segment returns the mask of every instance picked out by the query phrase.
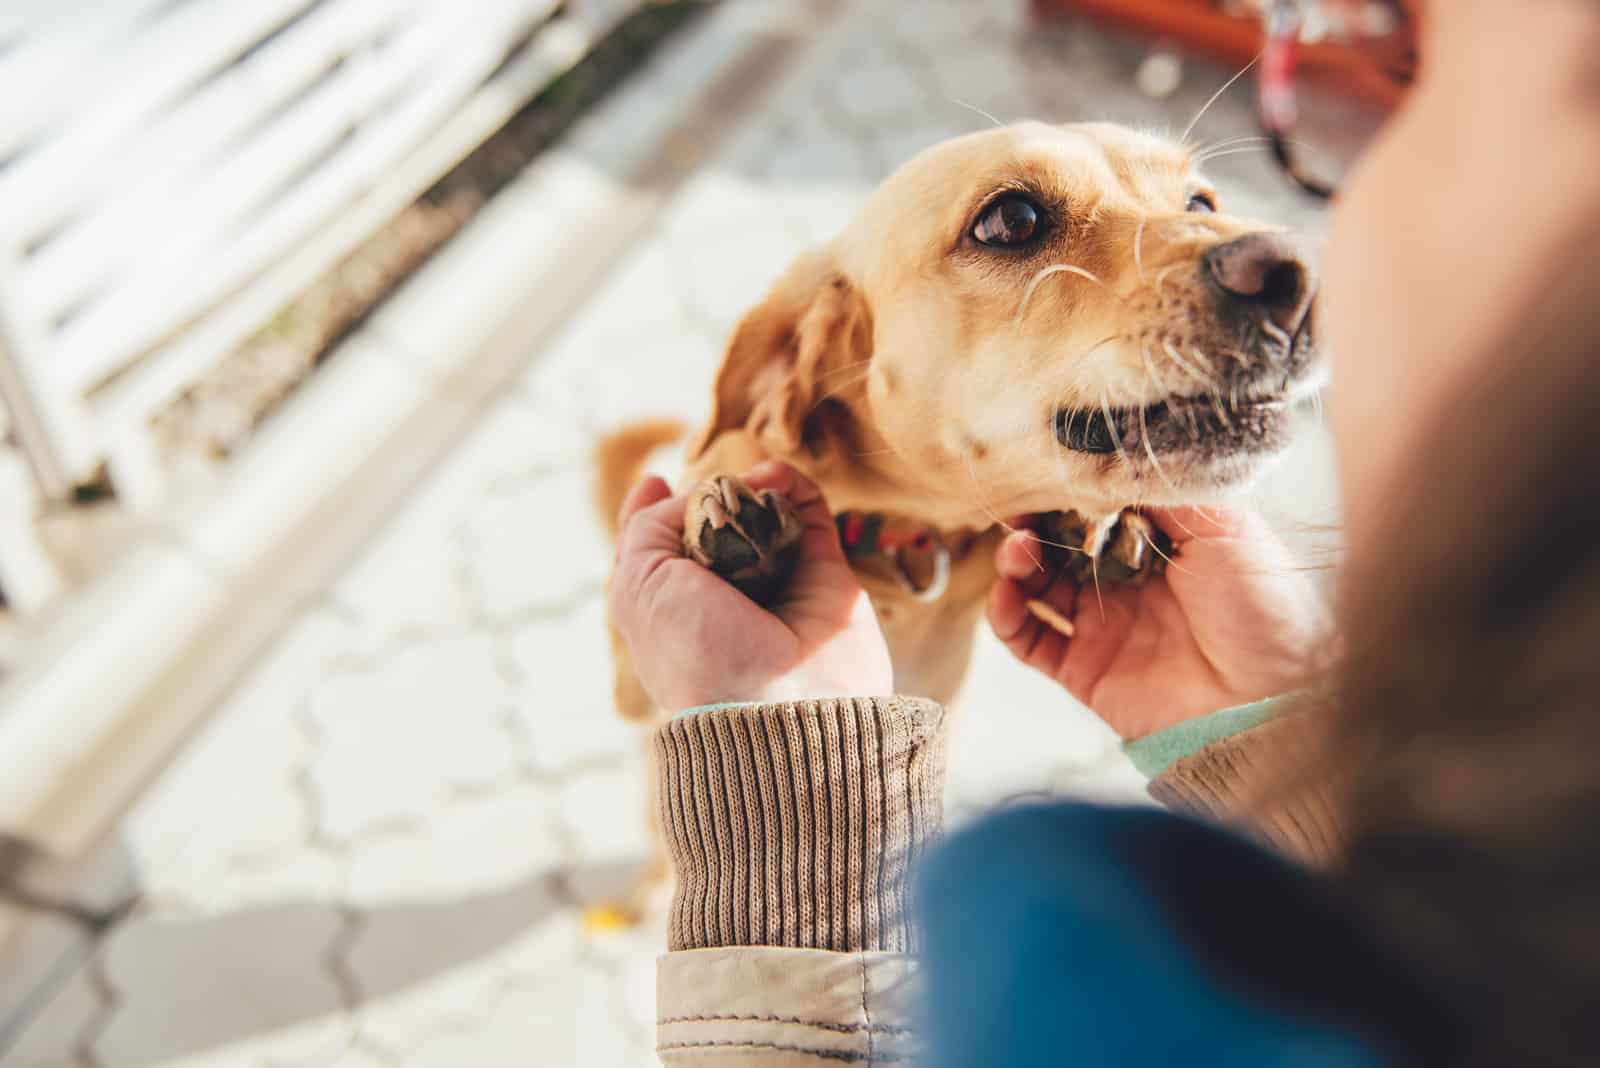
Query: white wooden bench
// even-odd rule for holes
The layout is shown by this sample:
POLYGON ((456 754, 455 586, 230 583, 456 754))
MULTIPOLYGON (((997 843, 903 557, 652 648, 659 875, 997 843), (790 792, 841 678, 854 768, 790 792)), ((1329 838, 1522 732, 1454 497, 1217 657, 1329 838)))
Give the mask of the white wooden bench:
POLYGON ((461 160, 643 0, 8 0, 0 13, 0 423, 9 422, 11 445, 0 425, 0 589, 14 610, 34 611, 55 597, 59 584, 33 534, 33 518, 103 473, 123 508, 153 510, 162 499, 162 473, 150 438, 150 417, 461 160))

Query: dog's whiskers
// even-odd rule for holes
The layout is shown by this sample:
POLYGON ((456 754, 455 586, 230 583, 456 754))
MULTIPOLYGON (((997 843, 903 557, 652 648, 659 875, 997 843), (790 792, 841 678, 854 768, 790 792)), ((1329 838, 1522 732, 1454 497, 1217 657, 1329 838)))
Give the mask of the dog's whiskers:
MULTIPOLYGON (((1272 138, 1241 138, 1198 156, 1195 160, 1195 165, 1199 166, 1216 159, 1223 158, 1230 155, 1269 151, 1272 147, 1272 138)), ((1283 143, 1308 151, 1315 151, 1306 142, 1287 140, 1283 143)))
POLYGON ((867 381, 870 376, 870 369, 862 372, 855 378, 827 391, 814 402, 807 411, 807 416, 815 413, 824 403, 845 392, 858 387, 867 381))
MULTIPOLYGON (((1258 144, 1237 146, 1211 153, 1196 163, 1207 163, 1230 156, 1266 152, 1273 150, 1270 140, 1265 144, 1258 144)), ((1303 149, 1307 148, 1302 144, 1296 143, 1303 149)))
POLYGON ((1222 404, 1220 396, 1213 390, 1208 396, 1212 407, 1220 422, 1230 433, 1233 429, 1231 421, 1228 417, 1222 404))
MULTIPOLYGON (((1157 457, 1150 439, 1146 409, 1141 405, 1139 412, 1141 442, 1152 465, 1158 474, 1174 493, 1180 492, 1179 488, 1162 467, 1157 457)), ((1159 392, 1165 394, 1171 392, 1159 374, 1149 354, 1148 346, 1141 345, 1140 352, 1151 385, 1159 392)))
POLYGON ((849 371, 856 370, 870 365, 872 361, 868 359, 849 363, 823 371, 815 376, 814 381, 819 382, 838 374, 849 371))
POLYGON ((1170 341, 1162 341, 1163 350, 1170 359, 1191 378, 1202 386, 1208 386, 1211 380, 1209 375, 1196 368, 1181 356, 1175 346, 1170 341))
POLYGON ((1140 348, 1141 359, 1145 369, 1147 377, 1151 385, 1160 393, 1167 394, 1174 392, 1167 383, 1164 376, 1159 373, 1150 355, 1148 344, 1141 343, 1140 348))
POLYGON ((1164 287, 1169 276, 1175 271, 1187 265, 1181 262, 1172 264, 1160 270, 1155 277, 1155 290, 1159 294, 1164 287))
POLYGON ((1286 355, 1293 349, 1293 341, 1288 332, 1269 319, 1263 319, 1260 325, 1261 330, 1283 347, 1286 355))
POLYGON ((1114 454, 1122 464, 1132 467, 1131 461, 1125 449, 1113 417, 1106 388, 1102 386, 1100 397, 1100 406, 1102 414, 1106 421, 1108 431, 1112 438, 1114 446, 1114 454))
POLYGON ((1212 157, 1216 152, 1244 144, 1271 143, 1271 138, 1257 135, 1247 135, 1229 138, 1196 149, 1192 157, 1195 167, 1203 164, 1205 160, 1212 157))
POLYGON ((1030 281, 1026 287, 1013 322, 1020 325, 1031 300, 1040 285, 1049 277, 1060 274, 1071 274, 1095 283, 1121 299, 1100 277, 1084 268, 1069 264, 1056 264, 1041 269, 1030 281))
MULTIPOLYGON (((1064 449, 1056 447, 1057 443, 1052 439, 1047 437, 1042 440, 1042 447, 1046 449, 1054 461, 1063 493, 1070 496, 1072 491, 1072 480, 1067 466, 1064 449)), ((1062 410, 1061 398, 1059 398, 1053 410, 1058 411, 1062 410)), ((1069 414, 1067 432, 1070 438, 1070 427, 1071 417, 1069 414)))
POLYGON ((1149 435, 1145 408, 1141 407, 1139 413, 1141 440, 1148 458, 1156 472, 1173 492, 1177 494, 1181 492, 1179 488, 1171 477, 1167 473, 1159 461, 1149 435))
POLYGON ((1141 217, 1136 230, 1134 244, 1134 260, 1139 281, 1142 286, 1145 282, 1145 274, 1142 259, 1142 240, 1145 228, 1148 221, 1148 217, 1141 217))
POLYGON ((1098 553, 1091 553, 1085 548, 1085 555, 1089 557, 1091 574, 1094 584, 1097 603, 1100 612, 1102 624, 1106 619, 1106 615, 1102 591, 1100 586, 1098 570, 1099 557, 1098 553))
POLYGON ((1190 349, 1190 354, 1204 369, 1208 375, 1215 374, 1215 364, 1211 357, 1197 348, 1190 349))
POLYGON ((1194 574, 1191 570, 1183 567, 1169 554, 1162 551, 1154 539, 1146 539, 1145 543, 1150 549, 1164 560, 1169 567, 1187 574, 1194 574))
POLYGON ((1236 83, 1255 66, 1264 55, 1264 51, 1258 52, 1255 57, 1216 91, 1207 101, 1191 121, 1178 139, 1180 143, 1186 143, 1196 127, 1218 100, 1236 83))
POLYGON ((1263 153, 1271 150, 1269 145, 1253 145, 1251 146, 1238 147, 1218 152, 1208 157, 1205 162, 1209 163, 1232 156, 1263 153))
MULTIPOLYGON (((962 455, 966 471, 973 486, 974 495, 980 508, 990 520, 1010 533, 1014 533, 1018 530, 999 516, 988 504, 983 495, 981 486, 973 466, 971 453, 963 450, 962 455)), ((1043 561, 1030 551, 1029 555, 1039 570, 1043 571, 1043 561)))
POLYGON ((989 112, 975 105, 959 99, 952 96, 948 98, 950 102, 979 115, 991 122, 996 128, 1002 128, 1006 125, 989 112))
POLYGON ((1245 331, 1240 345, 1232 350, 1231 354, 1234 361, 1243 367, 1248 367, 1250 362, 1249 352, 1255 350, 1260 343, 1260 330, 1252 324, 1245 331))

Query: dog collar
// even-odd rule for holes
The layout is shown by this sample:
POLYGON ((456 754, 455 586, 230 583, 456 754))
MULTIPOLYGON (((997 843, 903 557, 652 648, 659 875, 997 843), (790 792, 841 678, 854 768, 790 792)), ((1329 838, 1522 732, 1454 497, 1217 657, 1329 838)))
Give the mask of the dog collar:
POLYGON ((930 602, 938 600, 947 591, 952 555, 939 531, 924 524, 894 519, 880 513, 846 512, 836 515, 836 524, 844 553, 852 562, 874 557, 885 559, 890 563, 904 588, 919 601, 930 602), (907 559, 913 555, 926 555, 932 562, 932 578, 920 588, 906 570, 907 559))

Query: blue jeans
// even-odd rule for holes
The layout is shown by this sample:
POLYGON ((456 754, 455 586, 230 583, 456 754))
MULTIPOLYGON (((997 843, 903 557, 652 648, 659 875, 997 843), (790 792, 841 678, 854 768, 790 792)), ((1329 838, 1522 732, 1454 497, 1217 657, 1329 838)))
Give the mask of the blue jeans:
POLYGON ((1129 1068, 1292 1065, 1296 1068, 1370 1068, 1395 1064, 1361 1000, 1373 987, 1373 958, 1319 881, 1231 835, 1163 812, 1061 804, 1006 810, 952 836, 928 857, 919 874, 917 902, 925 980, 925 1064, 931 1068, 1007 1068, 1056 1064, 1129 1068))

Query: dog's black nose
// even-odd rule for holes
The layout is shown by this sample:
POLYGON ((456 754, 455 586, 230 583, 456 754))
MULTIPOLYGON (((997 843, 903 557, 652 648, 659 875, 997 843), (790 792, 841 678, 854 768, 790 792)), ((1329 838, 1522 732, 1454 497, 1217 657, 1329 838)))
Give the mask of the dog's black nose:
POLYGON ((1300 328, 1310 308, 1315 288, 1312 271, 1293 242, 1283 235, 1257 232, 1213 248, 1204 255, 1204 261, 1214 280, 1230 302, 1254 315, 1260 315, 1291 335, 1300 328))

